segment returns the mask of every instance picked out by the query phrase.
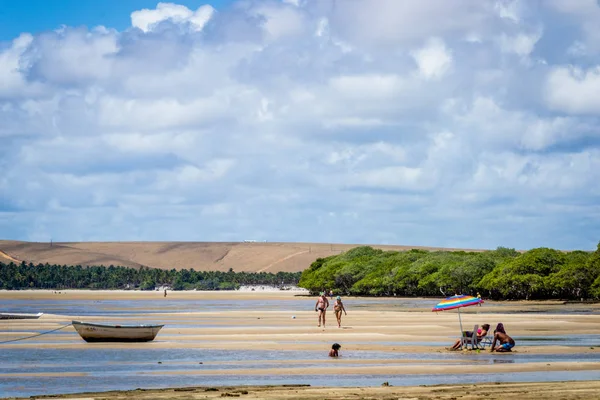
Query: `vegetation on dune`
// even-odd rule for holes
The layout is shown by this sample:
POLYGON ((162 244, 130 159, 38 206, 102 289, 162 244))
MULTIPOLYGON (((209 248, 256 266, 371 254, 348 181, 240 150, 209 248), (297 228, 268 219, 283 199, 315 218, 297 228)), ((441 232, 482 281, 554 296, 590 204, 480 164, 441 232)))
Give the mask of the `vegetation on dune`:
POLYGON ((234 272, 231 268, 228 272, 141 268, 95 266, 91 267, 24 263, 0 263, 0 289, 114 289, 135 288, 151 290, 158 286, 168 286, 176 290, 221 290, 236 289, 243 285, 261 284, 266 285, 297 284, 313 293, 326 290, 349 295, 386 296, 449 296, 457 293, 474 295, 479 292, 482 296, 497 299, 600 299, 600 242, 595 252, 574 251, 563 252, 548 248, 536 248, 523 253, 500 247, 493 251, 479 252, 410 250, 406 251, 383 251, 366 246, 358 247, 338 255, 317 259, 302 273, 234 272))
POLYGON ((398 296, 450 296, 456 294, 476 294, 495 299, 600 299, 600 242, 595 252, 574 251, 563 252, 548 248, 536 248, 521 254, 513 249, 499 247, 493 251, 482 252, 409 250, 401 252, 377 250, 367 246, 358 247, 339 255, 316 259, 302 274, 299 285, 313 293, 328 290, 349 295, 398 296))
POLYGON ((24 263, 19 264, 13 263, 6 264, 0 262, 0 289, 114 289, 137 288, 144 290, 152 290, 158 286, 168 286, 176 290, 194 289, 203 290, 226 290, 237 289, 242 285, 284 285, 297 284, 301 273, 277 272, 279 273, 255 272, 234 272, 231 268, 228 272, 214 271, 201 272, 193 269, 167 270, 143 267, 139 269, 117 266, 94 266, 90 267, 24 263))

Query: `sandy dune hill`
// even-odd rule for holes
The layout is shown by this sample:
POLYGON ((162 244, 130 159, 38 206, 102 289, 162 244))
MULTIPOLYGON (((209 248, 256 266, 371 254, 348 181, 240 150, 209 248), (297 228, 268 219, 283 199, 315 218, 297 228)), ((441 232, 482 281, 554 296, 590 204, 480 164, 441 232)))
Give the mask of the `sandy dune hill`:
MULTIPOLYGON (((254 272, 302 271, 318 258, 337 254, 358 246, 354 244, 292 243, 240 242, 80 242, 48 243, 13 241, 0 241, 0 261, 5 262, 16 260, 37 263, 76 265, 117 265, 134 267, 145 266, 166 269, 181 269, 185 268, 205 271, 212 270, 226 271, 231 267, 237 272, 245 271, 254 272)), ((373 245, 372 247, 387 250, 406 250, 414 248, 437 250, 442 248, 390 245, 373 245)))
POLYGON ((22 261, 37 263, 76 265, 88 266, 89 265, 119 265, 133 267, 140 267, 142 264, 130 259, 122 258, 117 255, 112 254, 80 249, 63 244, 53 243, 52 246, 48 243, 27 242, 13 241, 0 241, 0 254, 4 253, 4 259, 0 258, 1 262, 22 261))

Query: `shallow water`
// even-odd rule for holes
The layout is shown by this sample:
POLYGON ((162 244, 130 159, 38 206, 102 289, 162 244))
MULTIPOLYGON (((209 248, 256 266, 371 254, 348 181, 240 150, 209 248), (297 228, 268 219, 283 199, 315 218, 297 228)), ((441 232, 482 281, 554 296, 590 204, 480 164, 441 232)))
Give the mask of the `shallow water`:
MULTIPOLYGON (((45 300, 2 300, 2 312, 16 312, 31 313, 42 312, 53 314, 88 316, 111 316, 120 317, 138 314, 177 313, 231 310, 271 310, 275 311, 290 310, 311 310, 314 306, 315 298, 302 296, 286 300, 252 299, 214 299, 192 300, 171 299, 167 302, 159 300, 84 300, 69 301, 65 298, 45 300)), ((381 310, 421 311, 430 309, 437 303, 437 299, 375 298, 352 298, 345 301, 346 305, 355 309, 371 308, 381 310)), ((600 308, 589 305, 570 304, 553 307, 532 305, 528 309, 510 310, 504 310, 503 313, 519 313, 530 312, 552 314, 600 314, 600 308)), ((487 300, 483 306, 477 308, 478 314, 495 313, 495 308, 507 304, 487 300)))
POLYGON ((69 377, 67 385, 62 379, 38 377, 34 379, 20 378, 8 380, 0 378, 0 392, 4 397, 27 396, 46 394, 73 393, 112 390, 132 390, 138 388, 159 388, 193 386, 225 386, 248 385, 309 384, 313 386, 327 386, 332 387, 379 386, 386 381, 393 386, 404 386, 459 383, 466 384, 489 382, 521 382, 583 380, 600 380, 600 371, 569 371, 481 374, 443 374, 419 375, 337 375, 332 367, 332 375, 325 377, 321 375, 299 375, 291 377, 281 376, 239 376, 231 375, 225 376, 203 375, 169 375, 167 379, 160 380, 157 375, 125 375, 110 371, 98 372, 94 378, 86 377, 69 377))
MULTIPOLYGON (((244 369, 324 367, 323 351, 223 350, 217 349, 153 347, 153 343, 167 342, 192 343, 199 340, 179 339, 175 333, 161 331, 154 342, 140 347, 126 348, 87 347, 83 349, 61 348, 39 348, 39 344, 84 343, 73 330, 57 332, 24 341, 24 347, 0 347, 0 397, 131 389, 203 385, 302 384, 329 386, 379 386, 384 380, 395 386, 405 385, 515 381, 536 381, 600 379, 600 371, 506 373, 496 374, 372 375, 335 375, 335 361, 325 360, 332 369, 332 377, 305 375, 284 376, 238 375, 227 374, 228 370, 244 369), (62 373, 68 375, 53 377, 5 375, 25 373, 62 373), (201 371, 225 370, 224 375, 202 375, 201 371), (169 375, 155 374, 162 371, 178 373, 169 375), (67 376, 82 372, 86 376, 67 376)), ((102 316, 105 323, 143 318, 144 323, 166 323, 167 328, 220 328, 233 327, 231 318, 216 316, 210 318, 210 325, 202 318, 192 319, 176 313, 239 310, 284 310, 292 313, 313 308, 314 298, 303 297, 283 300, 183 300, 171 299, 167 302, 156 300, 115 301, 111 300, 69 300, 65 298, 39 301, 31 300, 7 300, 2 302, 2 312, 42 312, 67 316, 102 316)), ((405 365, 408 360, 414 365, 483 365, 507 363, 600 362, 600 353, 564 354, 542 354, 516 353, 508 355, 498 355, 485 352, 440 352, 422 353, 351 350, 354 345, 374 343, 366 339, 348 338, 341 353, 344 367, 405 365)), ((345 301, 350 309, 397 310, 405 311, 430 309, 436 301, 429 299, 353 299, 345 301)), ((538 346, 600 346, 600 334, 515 337, 517 345, 538 346)), ((40 319, 33 330, 28 326, 31 322, 0 322, 0 337, 5 340, 42 332, 59 327, 56 323, 40 319)), ((447 346, 449 341, 376 341, 380 345, 400 348, 404 346, 447 346)), ((586 307, 575 307, 575 311, 569 313, 570 308, 550 308, 544 311, 568 314, 587 313, 586 307)), ((485 306, 477 309, 478 313, 493 312, 498 303, 486 302, 485 306)), ((323 344, 324 338, 316 337, 292 343, 323 344)), ((286 340, 277 340, 283 344, 293 342, 286 340)), ((453 333, 448 332, 448 338, 454 338, 453 333)))
MULTIPOLYGON (((177 313, 229 310, 233 309, 240 310, 310 310, 314 308, 315 298, 307 297, 300 297, 287 300, 243 299, 217 299, 189 300, 171 299, 167 302, 159 300, 79 300, 71 302, 65 299, 39 300, 24 301, 20 300, 4 300, 2 306, 3 312, 22 312, 26 313, 41 312, 53 314, 90 316, 119 316, 136 314, 177 313)), ((356 298, 351 300, 352 307, 360 309, 370 307, 381 309, 422 309, 432 308, 436 301, 425 299, 380 299, 356 298)))

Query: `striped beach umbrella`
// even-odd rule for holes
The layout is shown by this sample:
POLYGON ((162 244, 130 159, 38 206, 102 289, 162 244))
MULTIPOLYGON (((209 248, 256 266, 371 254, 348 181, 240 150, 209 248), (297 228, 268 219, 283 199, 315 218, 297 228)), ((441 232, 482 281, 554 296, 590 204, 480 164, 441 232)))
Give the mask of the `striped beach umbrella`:
POLYGON ((456 295, 447 298, 438 303, 432 310, 433 312, 444 311, 454 309, 458 309, 459 322, 462 336, 463 329, 462 326, 462 322, 460 314, 460 308, 465 307, 476 305, 479 305, 484 302, 480 297, 475 297, 467 295, 456 295))

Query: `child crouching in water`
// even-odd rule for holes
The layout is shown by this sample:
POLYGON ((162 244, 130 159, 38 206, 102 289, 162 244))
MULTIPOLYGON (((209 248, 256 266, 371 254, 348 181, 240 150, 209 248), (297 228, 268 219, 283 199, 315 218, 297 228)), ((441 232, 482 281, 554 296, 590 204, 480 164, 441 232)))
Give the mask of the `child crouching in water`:
POLYGON ((334 343, 329 353, 329 357, 338 357, 339 355, 338 351, 341 347, 342 346, 337 343, 334 343))

